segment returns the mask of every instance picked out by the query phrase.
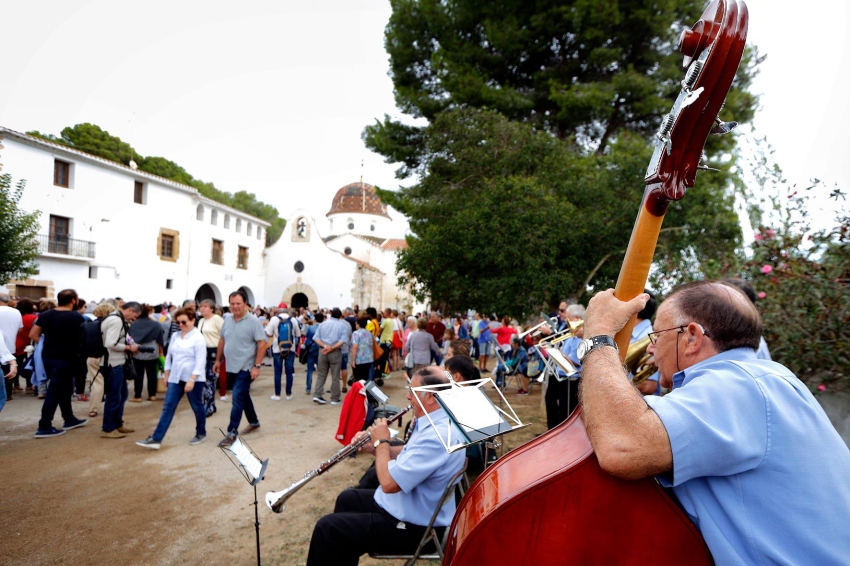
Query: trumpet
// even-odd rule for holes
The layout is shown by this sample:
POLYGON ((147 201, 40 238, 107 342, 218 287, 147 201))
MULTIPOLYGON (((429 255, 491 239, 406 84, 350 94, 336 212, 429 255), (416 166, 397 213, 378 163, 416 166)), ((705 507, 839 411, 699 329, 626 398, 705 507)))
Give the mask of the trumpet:
MULTIPOLYGON (((268 507, 275 513, 280 513, 284 510, 286 501, 306 484, 314 478, 322 474, 336 464, 357 451, 361 447, 371 440, 371 435, 368 434, 358 441, 351 443, 340 450, 330 458, 320 464, 314 469, 307 472, 303 478, 294 482, 286 489, 276 492, 267 492, 265 496, 265 501, 268 507)), ((388 424, 400 419, 405 414, 413 408, 409 405, 388 419, 388 424)))

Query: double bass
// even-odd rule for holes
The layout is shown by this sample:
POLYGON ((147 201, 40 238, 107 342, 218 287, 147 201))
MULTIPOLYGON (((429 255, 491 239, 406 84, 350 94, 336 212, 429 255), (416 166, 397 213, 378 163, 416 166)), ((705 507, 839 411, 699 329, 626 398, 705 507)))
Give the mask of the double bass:
MULTIPOLYGON (((444 566, 586 564, 644 565, 649 564, 713 564, 711 555, 698 530, 653 478, 626 482, 602 471, 587 437, 580 405, 566 422, 499 459, 475 480, 458 507, 449 531, 444 566)), ((656 138, 656 146, 645 177, 646 187, 614 294, 625 302, 643 293, 662 222, 670 201, 682 199, 688 187, 693 187, 706 138, 710 133, 723 134, 731 128, 717 118, 743 55, 749 14, 743 0, 714 0, 705 10, 697 24, 680 35, 678 48, 685 56, 686 72, 681 91, 670 113, 664 117, 656 138)), ((626 352, 634 319, 615 337, 622 357, 626 352)))

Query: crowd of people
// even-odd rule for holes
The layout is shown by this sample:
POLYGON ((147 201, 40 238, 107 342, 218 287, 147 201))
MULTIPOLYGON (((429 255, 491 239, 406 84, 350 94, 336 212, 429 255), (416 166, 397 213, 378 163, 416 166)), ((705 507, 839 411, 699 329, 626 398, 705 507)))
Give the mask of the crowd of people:
POLYGON ((135 383, 133 400, 156 399, 160 390, 150 385, 159 371, 164 375, 165 400, 157 428, 138 446, 159 449, 184 393, 196 417, 194 445, 206 439, 205 419, 216 411, 215 400, 232 396, 230 420, 221 447, 261 428, 250 390, 269 354, 274 371, 274 401, 293 398, 295 359, 307 365, 305 391, 317 405, 340 404, 348 388, 386 379, 393 370, 404 369, 410 381, 408 396, 416 418, 403 443, 390 441, 386 420, 378 418, 354 439, 372 436, 364 447, 376 460, 357 488, 340 493, 334 511, 316 523, 307 565, 354 564, 367 552, 405 553, 414 549, 434 513, 439 530, 449 526, 455 509, 454 498, 440 504, 442 491, 463 467, 463 453, 449 454, 437 440, 433 425, 449 418, 433 392, 415 391, 420 386, 448 386, 448 378, 463 382, 493 371, 498 386, 506 389, 509 374, 518 378, 517 394, 526 395, 543 376, 547 426, 554 429, 568 418, 581 398, 588 435, 602 469, 625 480, 653 476, 676 493, 683 509, 699 529, 717 563, 841 563, 850 552, 842 527, 850 517, 850 488, 844 478, 850 466, 850 452, 808 389, 784 367, 770 360, 752 288, 740 279, 690 284, 676 289, 661 304, 650 292, 624 303, 607 291, 597 294, 587 306, 564 300, 553 315, 521 325, 510 318, 477 313, 444 317, 438 312, 413 315, 388 309, 290 309, 283 302, 273 309, 252 309, 243 291, 231 293, 225 310, 207 301, 153 307, 116 298, 87 304, 71 289, 60 291, 55 302, 14 301, 0 294, 0 360, 6 384, 0 401, 25 391, 44 397, 36 438, 56 437, 88 423, 73 413, 72 396, 91 401, 89 417, 97 416, 104 395, 102 438, 121 438, 133 431, 123 419, 124 403, 129 400, 128 377, 135 383), (621 362, 613 336, 634 316, 631 343, 645 346, 657 371, 637 384, 621 362), (820 525, 816 533, 792 527, 801 523, 820 525), (52 423, 59 407, 64 426, 52 423))

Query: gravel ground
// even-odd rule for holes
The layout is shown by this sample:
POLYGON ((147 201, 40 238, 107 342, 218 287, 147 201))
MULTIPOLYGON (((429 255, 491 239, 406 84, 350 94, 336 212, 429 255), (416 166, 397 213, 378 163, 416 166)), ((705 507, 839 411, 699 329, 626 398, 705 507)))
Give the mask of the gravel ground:
MULTIPOLYGON (((0 467, 4 492, 0 502, 0 531, 6 534, 0 565, 90 565, 253 564, 256 560, 253 490, 216 445, 227 424, 231 402, 217 401, 218 412, 207 420, 208 441, 194 447, 187 444, 194 434, 194 416, 186 400, 182 400, 160 451, 152 451, 134 445, 151 434, 161 413, 162 401, 126 403, 125 422, 136 430, 122 439, 100 439, 101 413, 85 426, 55 438, 34 439, 42 402, 34 397, 17 393, 0 414, 0 467)), ((246 439, 259 456, 270 459, 265 479, 258 487, 262 563, 270 565, 304 565, 313 525, 322 515, 331 512, 338 492, 355 483, 372 461, 368 456, 345 460, 305 486, 289 500, 282 515, 273 514, 263 502, 266 491, 280 491, 341 449, 341 445, 334 439, 341 406, 317 405, 304 392, 304 366, 296 365, 294 400, 272 401, 273 383, 271 368, 265 366, 251 390, 262 427, 246 439)), ((507 395, 519 416, 533 425, 505 437, 506 450, 543 431, 541 391, 536 387, 530 397, 507 395)), ((393 405, 405 406, 405 381, 399 371, 383 387, 393 405)), ((86 418, 88 403, 73 401, 76 416, 86 418)), ((364 558, 361 565, 393 564, 364 558)), ((57 410, 54 426, 62 425, 61 413, 57 410)))

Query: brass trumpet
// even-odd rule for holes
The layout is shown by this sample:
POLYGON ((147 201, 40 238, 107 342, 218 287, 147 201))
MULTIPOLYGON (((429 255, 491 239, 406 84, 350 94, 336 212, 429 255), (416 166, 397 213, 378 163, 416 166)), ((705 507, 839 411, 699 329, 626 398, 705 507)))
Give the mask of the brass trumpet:
MULTIPOLYGON (((280 513, 284 510, 286 501, 306 484, 314 478, 322 474, 336 464, 357 451, 361 447, 371 440, 371 435, 368 434, 358 441, 351 443, 340 450, 329 459, 323 462, 316 468, 307 472, 303 478, 294 482, 286 489, 276 492, 267 492, 265 496, 265 501, 268 507, 275 513, 280 513)), ((413 407, 409 405, 408 406, 387 420, 389 424, 399 419, 413 407)))

